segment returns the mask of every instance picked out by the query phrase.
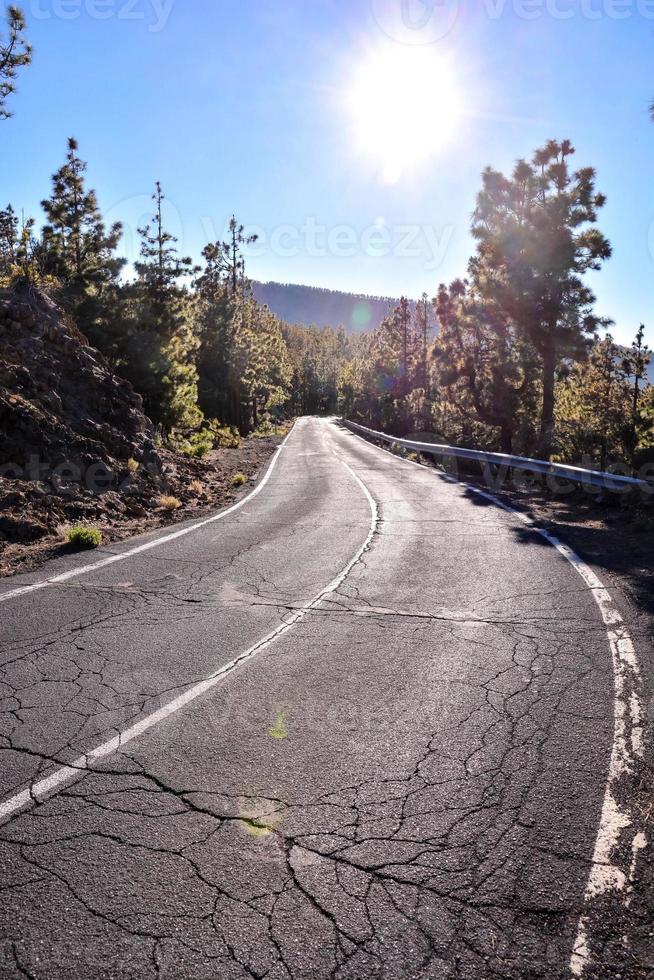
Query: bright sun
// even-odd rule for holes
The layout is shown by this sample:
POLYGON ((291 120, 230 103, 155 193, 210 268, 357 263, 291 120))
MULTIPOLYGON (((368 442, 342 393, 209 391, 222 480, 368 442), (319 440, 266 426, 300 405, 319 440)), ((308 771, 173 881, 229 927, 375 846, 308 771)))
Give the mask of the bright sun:
POLYGON ((391 184, 398 181, 407 170, 426 162, 437 153, 451 137, 460 114, 459 94, 450 67, 431 50, 399 45, 392 49, 373 55, 356 74, 349 98, 360 149, 380 164, 384 180, 391 184))

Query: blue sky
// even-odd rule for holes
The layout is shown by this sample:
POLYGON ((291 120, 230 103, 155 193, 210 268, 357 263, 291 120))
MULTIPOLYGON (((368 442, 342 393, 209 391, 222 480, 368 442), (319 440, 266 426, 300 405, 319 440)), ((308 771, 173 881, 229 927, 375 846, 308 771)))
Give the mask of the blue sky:
MULTIPOLYGON (((648 121, 647 105, 654 96, 654 0, 458 0, 431 0, 287 0, 251 0, 238 4, 221 0, 22 0, 35 53, 34 65, 20 76, 12 120, 0 125, 0 199, 39 216, 38 201, 49 192, 49 176, 63 158, 67 136, 76 135, 104 212, 125 223, 127 253, 136 250, 135 228, 147 213, 153 182, 161 179, 168 198, 167 219, 186 252, 197 256, 207 239, 220 237, 231 211, 261 236, 249 259, 250 276, 385 295, 433 295, 439 282, 463 274, 472 248, 468 222, 484 165, 505 169, 550 137, 572 139, 578 164, 596 166, 599 188, 609 197, 599 223, 614 245, 614 256, 593 279, 600 312, 616 319, 615 336, 628 341, 643 320, 654 344, 654 125, 648 121), (416 96, 423 134, 437 134, 428 156, 414 160, 410 125, 404 170, 390 174, 353 107, 353 96, 370 64, 401 73, 416 58, 440 66, 416 96)), ((378 125, 384 126, 386 105, 380 105, 378 125)))

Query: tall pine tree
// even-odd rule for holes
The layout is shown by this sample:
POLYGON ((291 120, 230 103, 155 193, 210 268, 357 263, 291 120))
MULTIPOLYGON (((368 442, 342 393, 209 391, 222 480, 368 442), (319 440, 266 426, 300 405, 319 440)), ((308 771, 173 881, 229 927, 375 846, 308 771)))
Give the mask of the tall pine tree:
POLYGON ((434 345, 433 356, 438 378, 450 402, 462 416, 475 416, 483 424, 499 431, 499 449, 505 453, 512 453, 514 436, 524 417, 524 405, 533 391, 533 384, 536 371, 535 358, 529 346, 522 340, 493 303, 482 298, 470 282, 456 280, 447 287, 441 284, 434 304, 440 329, 434 345))
POLYGON ((554 392, 556 369, 565 357, 583 356, 602 321, 593 311, 595 297, 582 277, 588 270, 598 270, 611 253, 609 242, 594 225, 605 198, 595 190, 595 171, 590 167, 571 172, 569 160, 575 151, 569 141, 550 141, 535 153, 531 162, 519 159, 510 178, 489 168, 483 173, 483 185, 473 217, 472 232, 478 242, 477 254, 471 264, 471 271, 482 297, 492 302, 500 312, 536 348, 541 360, 542 396, 539 447, 540 454, 547 459, 552 452, 554 437, 554 392))
POLYGON ((631 397, 631 415, 628 429, 627 446, 630 464, 634 467, 637 448, 644 429, 651 427, 651 422, 645 419, 641 407, 643 393, 648 384, 647 370, 651 360, 651 353, 644 340, 645 327, 642 323, 630 348, 626 351, 622 361, 622 365, 625 376, 629 379, 633 378, 633 383, 631 397))
POLYGON ((53 175, 51 197, 41 202, 48 222, 43 230, 43 245, 47 256, 49 271, 61 282, 64 296, 76 305, 90 289, 97 293, 117 279, 126 261, 115 256, 122 232, 122 226, 118 222, 107 228, 102 219, 95 191, 86 189, 85 178, 87 164, 79 158, 77 140, 69 138, 65 164, 53 175))
POLYGON ((32 57, 32 49, 25 39, 24 33, 26 25, 23 12, 16 6, 11 5, 7 9, 7 35, 5 39, 0 34, 0 120, 9 118, 12 114, 7 106, 7 100, 15 91, 15 79, 19 69, 30 64, 32 57))
POLYGON ((124 323, 130 357, 121 369, 143 395, 147 414, 166 432, 179 431, 188 432, 200 426, 203 416, 198 406, 197 373, 196 365, 198 342, 195 327, 193 306, 183 279, 195 271, 191 258, 178 256, 177 239, 164 227, 163 212, 164 193, 158 181, 153 195, 154 213, 148 224, 138 230, 142 239, 140 261, 135 264, 138 280, 125 289, 127 317, 124 323))
POLYGON ((243 253, 243 247, 256 242, 258 237, 257 235, 246 236, 244 226, 238 223, 234 215, 229 221, 229 238, 221 244, 221 249, 223 268, 228 278, 232 294, 236 295, 240 288, 244 292, 248 285, 245 274, 245 261, 243 253))
POLYGON ((138 229, 141 239, 140 261, 134 264, 140 280, 148 290, 156 306, 163 311, 170 300, 178 292, 180 280, 195 271, 191 257, 180 257, 177 248, 178 240, 163 227, 163 203, 165 199, 162 189, 161 183, 157 180, 152 198, 155 212, 148 224, 138 229))

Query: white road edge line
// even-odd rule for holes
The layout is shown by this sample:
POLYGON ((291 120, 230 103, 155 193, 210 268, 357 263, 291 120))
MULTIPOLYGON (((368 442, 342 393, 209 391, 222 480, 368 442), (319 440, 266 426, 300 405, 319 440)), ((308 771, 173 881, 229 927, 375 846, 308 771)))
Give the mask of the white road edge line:
MULTIPOLYGON (((634 821, 629 804, 619 804, 616 790, 620 777, 633 773, 638 760, 644 756, 642 677, 633 642, 624 621, 608 591, 593 570, 569 547, 536 523, 527 514, 505 503, 495 496, 463 481, 438 473, 449 482, 460 485, 518 518, 557 550, 572 566, 588 587, 598 607, 607 630, 607 637, 612 657, 614 684, 614 737, 599 827, 584 897, 585 905, 610 891, 624 892, 624 902, 628 905, 636 868, 637 854, 648 844, 644 834, 633 830, 634 821), (612 856, 621 843, 621 835, 630 828, 632 839, 626 851, 632 858, 629 868, 622 868, 613 862, 612 856)), ((580 978, 591 964, 589 937, 590 915, 581 913, 569 966, 572 975, 580 978)), ((389 455, 397 462, 419 467, 424 472, 430 471, 419 463, 405 459, 364 439, 356 433, 350 433, 362 442, 389 455)))
POLYGON ((288 440, 295 429, 295 424, 275 452, 263 478, 250 493, 235 504, 211 516, 193 524, 121 553, 113 555, 92 564, 73 569, 39 582, 34 583, 0 594, 0 602, 20 597, 53 585, 59 584, 146 552, 171 541, 185 536, 201 528, 221 520, 238 510, 258 495, 267 483, 288 440))
MULTIPOLYGON (((219 684, 224 678, 269 645, 299 622, 329 595, 337 590, 368 548, 377 529, 379 519, 377 505, 367 487, 352 469, 338 454, 334 453, 339 462, 345 467, 364 493, 370 509, 371 518, 369 532, 364 542, 340 573, 313 599, 253 646, 220 668, 206 679, 196 684, 185 692, 98 747, 80 756, 69 765, 62 767, 0 804, 0 822, 7 820, 34 803, 39 803, 78 780, 90 770, 91 765, 115 753, 128 743, 149 730, 219 684)), ((263 481, 255 493, 263 486, 263 481)), ((272 465, 265 480, 272 470, 272 465)))

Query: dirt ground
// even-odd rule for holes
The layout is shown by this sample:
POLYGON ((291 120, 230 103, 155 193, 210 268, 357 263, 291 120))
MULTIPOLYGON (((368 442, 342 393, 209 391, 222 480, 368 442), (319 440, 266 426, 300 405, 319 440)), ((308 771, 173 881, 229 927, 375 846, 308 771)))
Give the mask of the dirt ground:
POLYGON ((119 488, 97 493, 76 486, 55 488, 50 484, 0 478, 0 578, 34 570, 47 560, 72 551, 65 541, 65 527, 82 522, 96 527, 102 532, 102 544, 108 544, 188 519, 201 517, 233 502, 248 492, 282 440, 281 436, 243 439, 239 447, 214 450, 199 460, 160 450, 164 464, 163 475, 159 485, 155 487, 150 480, 126 477, 119 488), (247 480, 240 488, 231 484, 235 474, 243 474, 247 480), (182 505, 174 509, 166 506, 165 497, 172 497, 182 505))

